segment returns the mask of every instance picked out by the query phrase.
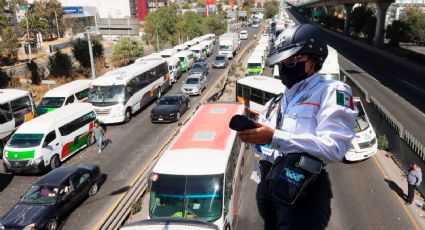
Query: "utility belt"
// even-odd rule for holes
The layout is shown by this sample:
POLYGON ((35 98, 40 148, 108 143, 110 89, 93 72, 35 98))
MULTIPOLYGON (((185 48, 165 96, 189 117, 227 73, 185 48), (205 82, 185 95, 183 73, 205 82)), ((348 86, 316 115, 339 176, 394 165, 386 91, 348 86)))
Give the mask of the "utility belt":
POLYGON ((323 165, 322 161, 305 153, 291 153, 287 155, 278 157, 265 177, 267 188, 269 195, 286 204, 290 205, 294 204, 300 195, 304 195, 308 193, 308 189, 315 181, 321 172, 324 165, 323 165))

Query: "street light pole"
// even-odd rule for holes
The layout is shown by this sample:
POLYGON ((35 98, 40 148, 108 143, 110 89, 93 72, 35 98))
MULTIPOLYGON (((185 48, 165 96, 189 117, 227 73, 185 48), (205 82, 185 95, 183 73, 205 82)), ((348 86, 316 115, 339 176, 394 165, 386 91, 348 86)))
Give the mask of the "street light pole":
POLYGON ((91 39, 90 34, 90 29, 91 28, 87 27, 87 37, 89 49, 90 60, 91 66, 92 78, 95 79, 96 77, 94 61, 92 47, 91 39))
POLYGON ((57 15, 56 11, 54 11, 56 23, 57 30, 57 34, 58 40, 60 37, 59 29, 57 15))
POLYGON ((159 40, 158 29, 158 25, 157 23, 156 29, 156 33, 157 47, 157 51, 159 54, 159 40))
POLYGON ((30 41, 29 38, 30 40, 29 35, 30 37, 29 30, 28 15, 28 10, 25 18, 26 18, 27 35, 27 39, 29 54, 29 60, 32 60, 32 54, 30 41))

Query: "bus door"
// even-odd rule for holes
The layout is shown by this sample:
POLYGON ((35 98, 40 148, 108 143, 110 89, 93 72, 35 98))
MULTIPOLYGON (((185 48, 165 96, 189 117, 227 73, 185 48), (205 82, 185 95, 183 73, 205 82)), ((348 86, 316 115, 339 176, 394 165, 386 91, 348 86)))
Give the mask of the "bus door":
MULTIPOLYGON (((10 135, 13 131, 15 127, 15 122, 10 105, 9 103, 3 103, 5 104, 0 104, 0 141, 10 135)), ((0 145, 1 147, 1 142, 0 145)))

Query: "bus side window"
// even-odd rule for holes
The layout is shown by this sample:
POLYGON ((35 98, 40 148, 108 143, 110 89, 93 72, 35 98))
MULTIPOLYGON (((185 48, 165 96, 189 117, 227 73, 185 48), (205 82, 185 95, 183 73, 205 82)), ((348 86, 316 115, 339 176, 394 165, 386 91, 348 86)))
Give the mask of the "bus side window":
POLYGON ((46 146, 56 139, 56 136, 55 131, 50 132, 48 135, 47 135, 43 144, 43 147, 46 146))
POLYGON ((74 102, 74 95, 70 95, 72 96, 68 97, 65 103, 65 105, 66 105, 70 104, 74 102))
POLYGON ((4 103, 6 104, 0 104, 0 124, 3 124, 12 120, 13 118, 13 117, 9 103, 4 103))
POLYGON ((25 114, 32 111, 32 105, 29 96, 25 96, 20 98, 19 98, 12 101, 10 103, 13 115, 13 116, 15 119, 15 125, 16 127, 22 124, 24 121, 25 114))

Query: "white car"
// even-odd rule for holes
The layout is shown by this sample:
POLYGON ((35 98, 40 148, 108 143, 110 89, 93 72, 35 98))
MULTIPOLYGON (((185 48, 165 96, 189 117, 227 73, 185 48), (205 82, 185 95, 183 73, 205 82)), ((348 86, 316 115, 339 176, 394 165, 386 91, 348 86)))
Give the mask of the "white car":
POLYGON ((249 34, 248 36, 248 31, 246 30, 242 30, 240 33, 240 39, 246 40, 247 38, 248 40, 249 34))

